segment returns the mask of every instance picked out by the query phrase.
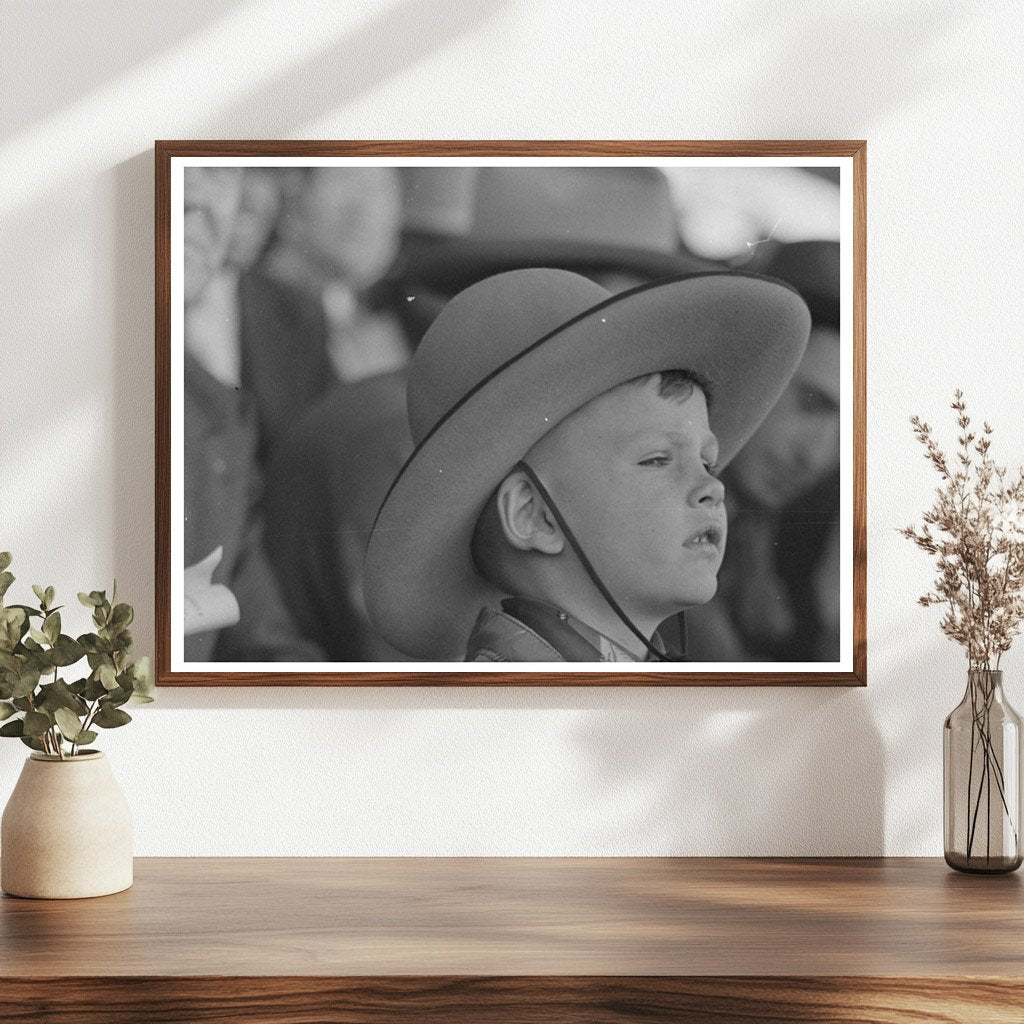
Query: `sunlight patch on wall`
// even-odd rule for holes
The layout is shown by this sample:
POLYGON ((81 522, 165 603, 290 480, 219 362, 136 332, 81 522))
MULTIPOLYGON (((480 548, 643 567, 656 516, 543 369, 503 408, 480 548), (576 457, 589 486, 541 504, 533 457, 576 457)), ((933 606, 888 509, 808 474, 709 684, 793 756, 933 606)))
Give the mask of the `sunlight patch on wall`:
POLYGON ((223 108, 230 107, 284 71, 336 45, 338 40, 398 1, 351 0, 343 5, 323 1, 296 5, 290 0, 263 0, 259 3, 241 4, 195 36, 88 94, 75 104, 0 143, 0 217, 56 189, 64 182, 99 172, 131 156, 152 142, 125 135, 127 125, 162 125, 172 132, 194 123, 199 110, 205 124, 223 108), (224 53, 250 54, 250 60, 225 62, 224 53), (98 130, 98 126, 111 126, 112 130, 98 130))

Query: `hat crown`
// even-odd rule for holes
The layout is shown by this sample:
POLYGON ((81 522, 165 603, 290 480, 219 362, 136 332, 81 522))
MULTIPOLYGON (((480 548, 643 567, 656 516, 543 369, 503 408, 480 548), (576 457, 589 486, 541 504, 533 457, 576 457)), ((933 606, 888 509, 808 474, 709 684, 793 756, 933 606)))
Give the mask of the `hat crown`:
POLYGON ((669 180, 662 171, 651 167, 518 167, 490 166, 481 168, 411 168, 406 173, 405 227, 449 238, 470 238, 480 241, 608 245, 616 249, 636 248, 664 254, 677 254, 680 242, 669 180))
POLYGON ((408 413, 412 435, 417 446, 445 415, 500 368, 570 320, 611 297, 611 293, 589 279, 568 271, 541 268, 509 271, 480 281, 456 295, 444 308, 421 341, 411 364, 408 388, 408 413))
POLYGON ((481 174, 477 186, 474 232, 478 237, 508 240, 546 240, 642 248, 669 254, 678 251, 679 240, 669 184, 664 174, 651 168, 536 168, 493 168, 490 174, 481 174))

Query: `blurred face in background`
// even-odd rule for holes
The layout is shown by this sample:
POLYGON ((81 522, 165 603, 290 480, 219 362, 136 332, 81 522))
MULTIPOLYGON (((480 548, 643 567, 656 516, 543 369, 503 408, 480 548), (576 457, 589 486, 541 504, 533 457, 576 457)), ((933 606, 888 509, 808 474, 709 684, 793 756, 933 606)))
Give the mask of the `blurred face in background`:
POLYGON ((795 500, 836 470, 839 464, 839 333, 834 327, 819 325, 813 328, 806 352, 793 378, 777 404, 754 436, 730 464, 727 471, 729 486, 743 492, 735 503, 738 508, 747 502, 761 508, 780 508, 795 500))
POLYGON ((184 216, 183 233, 184 255, 184 296, 186 303, 196 299, 224 263, 240 201, 242 184, 242 169, 237 167, 187 167, 184 171, 184 216))
POLYGON ((381 278, 394 260, 398 249, 402 207, 399 176, 394 168, 314 168, 281 223, 280 232, 287 243, 320 266, 327 275, 345 280, 357 288, 368 286, 381 278))
POLYGON ((243 175, 241 198, 227 255, 228 263, 241 270, 249 268, 262 256, 281 210, 282 200, 282 180, 280 170, 275 168, 246 168, 243 175))

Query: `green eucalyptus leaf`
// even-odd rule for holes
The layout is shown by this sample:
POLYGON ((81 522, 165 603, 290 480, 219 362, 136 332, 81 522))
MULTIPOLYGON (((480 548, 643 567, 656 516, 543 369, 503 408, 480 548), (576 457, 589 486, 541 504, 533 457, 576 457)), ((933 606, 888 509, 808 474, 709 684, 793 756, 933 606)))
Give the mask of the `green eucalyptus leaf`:
POLYGON ((54 644, 61 632, 61 618, 59 612, 53 611, 44 620, 41 630, 51 644, 54 644))
POLYGON ((19 604, 12 604, 7 607, 21 609, 25 614, 27 618, 36 617, 41 619, 45 617, 43 612, 37 608, 31 606, 19 604))
POLYGON ((103 706, 119 707, 127 702, 132 698, 133 690, 130 683, 126 686, 120 686, 114 690, 107 693, 101 700, 103 706))
POLYGON ((87 633, 81 635, 77 638, 77 642, 87 654, 91 654, 100 653, 97 646, 99 638, 96 634, 87 633))
POLYGON ((95 607, 98 602, 94 593, 86 594, 82 592, 78 592, 78 599, 81 604, 87 607, 95 607))
POLYGON ((63 736, 71 742, 79 742, 79 736, 82 731, 82 722, 78 715, 63 706, 54 710, 54 718, 63 736))
POLYGON ((85 650, 78 642, 68 635, 61 634, 55 639, 51 655, 54 665, 62 667, 73 665, 82 659, 86 654, 85 650))
POLYGON ((92 638, 91 643, 94 649, 89 656, 89 663, 91 668, 96 668, 101 663, 104 658, 110 662, 109 656, 112 650, 112 646, 107 638, 96 634, 87 634, 84 636, 92 638))
POLYGON ((4 721, 17 713, 17 709, 8 701, 0 701, 0 721, 4 721))
POLYGON ((113 661, 109 654, 93 654, 87 656, 87 660, 94 673, 103 665, 107 665, 112 669, 114 668, 113 661))
POLYGON ((31 699, 27 697, 18 697, 12 698, 11 703, 20 711, 29 711, 34 709, 34 705, 31 699))
POLYGON ((32 737, 40 737, 50 729, 52 722, 49 715, 38 711, 30 711, 25 713, 24 724, 24 735, 32 737))
POLYGON ((92 723, 101 728, 107 729, 116 728, 128 724, 132 720, 131 716, 120 708, 103 705, 95 716, 92 723))
POLYGON ((42 673, 52 671, 54 665, 52 649, 43 648, 27 637, 23 640, 22 647, 15 652, 23 657, 23 663, 38 667, 42 673))
POLYGON ((52 586, 47 586, 44 593, 45 605, 52 610, 53 601, 55 600, 55 588, 52 586))
POLYGON ((96 670, 96 675, 106 690, 111 691, 118 688, 118 683, 116 673, 112 664, 101 664, 96 670))
POLYGON ((86 679, 80 679, 68 684, 68 689, 75 695, 80 696, 83 694, 86 687, 86 679))
POLYGON ((51 642, 49 637, 39 629, 32 627, 29 630, 29 636, 36 644, 41 645, 48 644, 51 642))
POLYGON ((37 708, 51 712, 55 712, 59 708, 67 709, 79 717, 84 717, 88 712, 88 705, 77 695, 71 691, 64 679, 59 679, 54 682, 40 687, 40 695, 36 702, 37 708))
POLYGON ((6 570, 11 563, 12 559, 11 553, 7 551, 0 551, 0 571, 6 570))
POLYGON ((134 612, 132 606, 126 603, 120 603, 115 605, 112 611, 110 625, 116 628, 124 628, 132 623, 134 616, 134 612))
POLYGON ((53 669, 52 661, 49 656, 51 651, 39 649, 33 653, 26 650, 23 654, 22 661, 23 668, 21 673, 24 674, 24 668, 27 667, 39 671, 41 675, 53 669))
POLYGON ((107 691, 98 678, 92 675, 85 681, 85 686, 82 695, 85 700, 90 701, 94 701, 106 695, 107 691))
POLYGON ((16 673, 20 672, 21 661, 13 653, 5 651, 0 651, 0 670, 4 670, 16 673))
POLYGON ((92 743, 97 738, 98 734, 96 731, 89 730, 85 730, 80 733, 75 741, 78 745, 82 745, 92 743))
POLYGON ((24 610, 16 606, 0 610, 0 650, 12 652, 24 635, 28 618, 24 610))
POLYGON ((19 737, 23 736, 25 731, 23 719, 19 718, 7 722, 0 727, 0 737, 19 737))
POLYGON ((14 581, 15 577, 10 573, 6 571, 0 571, 0 600, 5 595, 10 586, 14 581))
POLYGON ((137 696, 153 697, 155 693, 155 685, 152 678, 150 659, 147 655, 132 664, 128 670, 133 683, 133 688, 137 696))
POLYGON ((40 672, 39 667, 26 665, 22 669, 18 681, 13 688, 12 697, 23 698, 30 696, 35 690, 39 682, 40 676, 40 672))
MULTIPOLYGON (((42 752, 46 752, 46 749, 40 740, 34 737, 29 737, 22 735, 20 738, 22 743, 36 751, 42 752)), ((2 734, 2 729, 0 729, 0 734, 2 734)))
POLYGON ((128 628, 124 628, 117 634, 117 649, 124 655, 129 655, 133 646, 133 635, 128 628))
POLYGON ((36 584, 32 584, 31 588, 42 606, 46 604, 45 597, 45 588, 36 584))
POLYGON ((128 703, 132 705, 139 705, 151 703, 155 702, 155 697, 153 695, 136 692, 132 693, 128 703))

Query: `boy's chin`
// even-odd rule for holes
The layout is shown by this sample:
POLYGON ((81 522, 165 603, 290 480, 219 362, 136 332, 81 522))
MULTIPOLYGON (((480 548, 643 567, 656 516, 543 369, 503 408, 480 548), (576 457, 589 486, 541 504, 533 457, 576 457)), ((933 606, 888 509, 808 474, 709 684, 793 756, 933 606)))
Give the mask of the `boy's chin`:
POLYGON ((712 600, 717 592, 718 586, 717 577, 713 577, 706 582, 695 583, 684 592, 679 594, 679 606, 675 611, 683 611, 687 609, 705 604, 712 600))

